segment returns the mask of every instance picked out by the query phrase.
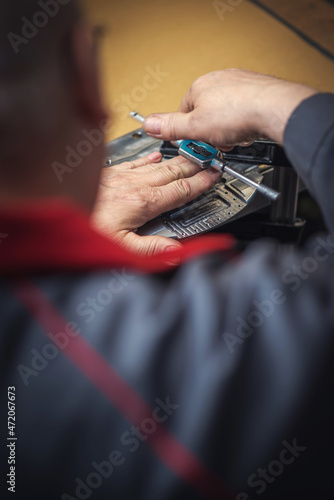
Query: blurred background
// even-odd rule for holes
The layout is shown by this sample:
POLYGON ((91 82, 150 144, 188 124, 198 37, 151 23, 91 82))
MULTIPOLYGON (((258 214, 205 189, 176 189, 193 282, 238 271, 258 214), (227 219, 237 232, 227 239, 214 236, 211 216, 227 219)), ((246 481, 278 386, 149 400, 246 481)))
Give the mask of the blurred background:
POLYGON ((88 17, 94 26, 98 28, 100 43, 99 55, 102 80, 106 105, 113 115, 113 126, 106 140, 111 140, 139 127, 127 114, 134 108, 145 116, 151 113, 177 110, 183 96, 195 78, 213 70, 236 67, 262 72, 311 85, 323 91, 334 91, 334 7, 333 0, 105 0, 84 0, 88 17))

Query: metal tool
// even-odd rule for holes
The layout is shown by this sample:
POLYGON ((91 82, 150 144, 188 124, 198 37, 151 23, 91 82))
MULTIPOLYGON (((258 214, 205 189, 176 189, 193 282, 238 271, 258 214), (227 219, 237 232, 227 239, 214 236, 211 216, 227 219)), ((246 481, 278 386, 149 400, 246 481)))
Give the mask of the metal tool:
POLYGON ((131 111, 129 115, 131 117, 141 123, 143 123, 145 121, 145 117, 135 111, 131 111))
MULTIPOLYGON (((272 200, 275 201, 280 197, 280 193, 262 184, 258 184, 240 173, 229 167, 223 157, 223 153, 209 144, 200 141, 184 140, 177 141, 171 141, 171 144, 178 148, 178 153, 196 164, 203 169, 214 168, 220 172, 225 172, 245 183, 272 200)), ((137 121, 143 123, 146 118, 135 111, 131 111, 130 116, 137 121)))

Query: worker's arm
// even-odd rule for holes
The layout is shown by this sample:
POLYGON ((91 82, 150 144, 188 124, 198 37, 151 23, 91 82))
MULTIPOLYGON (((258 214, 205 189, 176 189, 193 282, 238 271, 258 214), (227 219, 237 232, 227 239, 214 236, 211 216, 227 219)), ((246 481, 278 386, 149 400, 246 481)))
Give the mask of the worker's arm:
POLYGON ((242 70, 224 70, 210 73, 196 80, 183 99, 178 113, 155 114, 148 117, 144 123, 144 129, 147 133, 166 140, 189 139, 203 140, 223 149, 229 149, 235 145, 253 141, 260 137, 267 137, 283 145, 296 171, 303 179, 308 189, 317 199, 329 229, 333 230, 334 209, 332 191, 334 170, 331 165, 334 154, 333 130, 334 126, 334 94, 322 94, 307 86, 282 80, 269 76, 242 70))
POLYGON ((149 134, 166 140, 189 139, 202 140, 221 148, 228 148, 238 144, 252 141, 259 137, 265 136, 283 145, 284 132, 289 119, 294 111, 302 101, 318 92, 314 89, 300 84, 289 82, 265 75, 243 70, 230 69, 210 73, 199 78, 195 81, 183 99, 178 113, 170 113, 150 115, 144 122, 144 130, 149 134))
POLYGON ((334 173, 334 94, 318 94, 304 101, 292 114, 285 130, 284 141, 284 147, 294 167, 305 183, 308 189, 317 201, 320 207, 328 229, 330 233, 334 233, 334 208, 333 197, 334 173))

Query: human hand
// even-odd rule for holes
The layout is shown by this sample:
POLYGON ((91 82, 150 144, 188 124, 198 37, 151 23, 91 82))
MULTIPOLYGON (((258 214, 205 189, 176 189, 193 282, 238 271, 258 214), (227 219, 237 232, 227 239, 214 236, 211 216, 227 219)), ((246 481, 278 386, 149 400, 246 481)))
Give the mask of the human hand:
POLYGON ((185 204, 211 188, 220 180, 221 174, 213 169, 202 170, 197 166, 184 158, 179 156, 161 163, 161 154, 157 152, 132 162, 127 162, 103 169, 97 201, 92 217, 93 226, 102 232, 130 250, 143 255, 150 255, 182 247, 181 243, 167 237, 151 236, 140 236, 134 233, 139 227, 162 213, 176 208, 185 204))
POLYGON ((238 144, 246 145, 261 137, 267 137, 283 145, 284 132, 289 119, 293 112, 303 100, 318 92, 313 89, 303 85, 289 82, 269 76, 238 69, 230 69, 209 73, 197 79, 182 100, 178 113, 154 114, 146 118, 143 127, 146 133, 160 139, 169 140, 189 139, 205 141, 219 148, 228 150, 238 144))

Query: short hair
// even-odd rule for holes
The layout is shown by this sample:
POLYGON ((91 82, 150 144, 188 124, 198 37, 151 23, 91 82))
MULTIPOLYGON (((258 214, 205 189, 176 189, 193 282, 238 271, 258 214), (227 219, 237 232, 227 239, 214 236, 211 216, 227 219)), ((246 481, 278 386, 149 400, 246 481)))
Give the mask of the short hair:
POLYGON ((22 78, 27 74, 31 74, 36 69, 47 63, 52 63, 52 58, 65 49, 61 45, 66 34, 80 17, 81 13, 77 0, 0 0, 0 8, 1 12, 0 21, 0 81, 22 78))
POLYGON ((54 71, 58 72, 61 78, 67 78, 72 72, 72 55, 70 51, 70 39, 73 28, 82 15, 78 0, 0 0, 0 153, 1 174, 7 176, 14 175, 8 165, 12 162, 18 169, 17 155, 26 156, 26 151, 30 144, 31 134, 36 134, 36 128, 40 127, 44 131, 44 119, 47 113, 41 112, 41 107, 46 106, 48 95, 48 86, 45 82, 43 75, 51 74, 53 79, 54 71))

